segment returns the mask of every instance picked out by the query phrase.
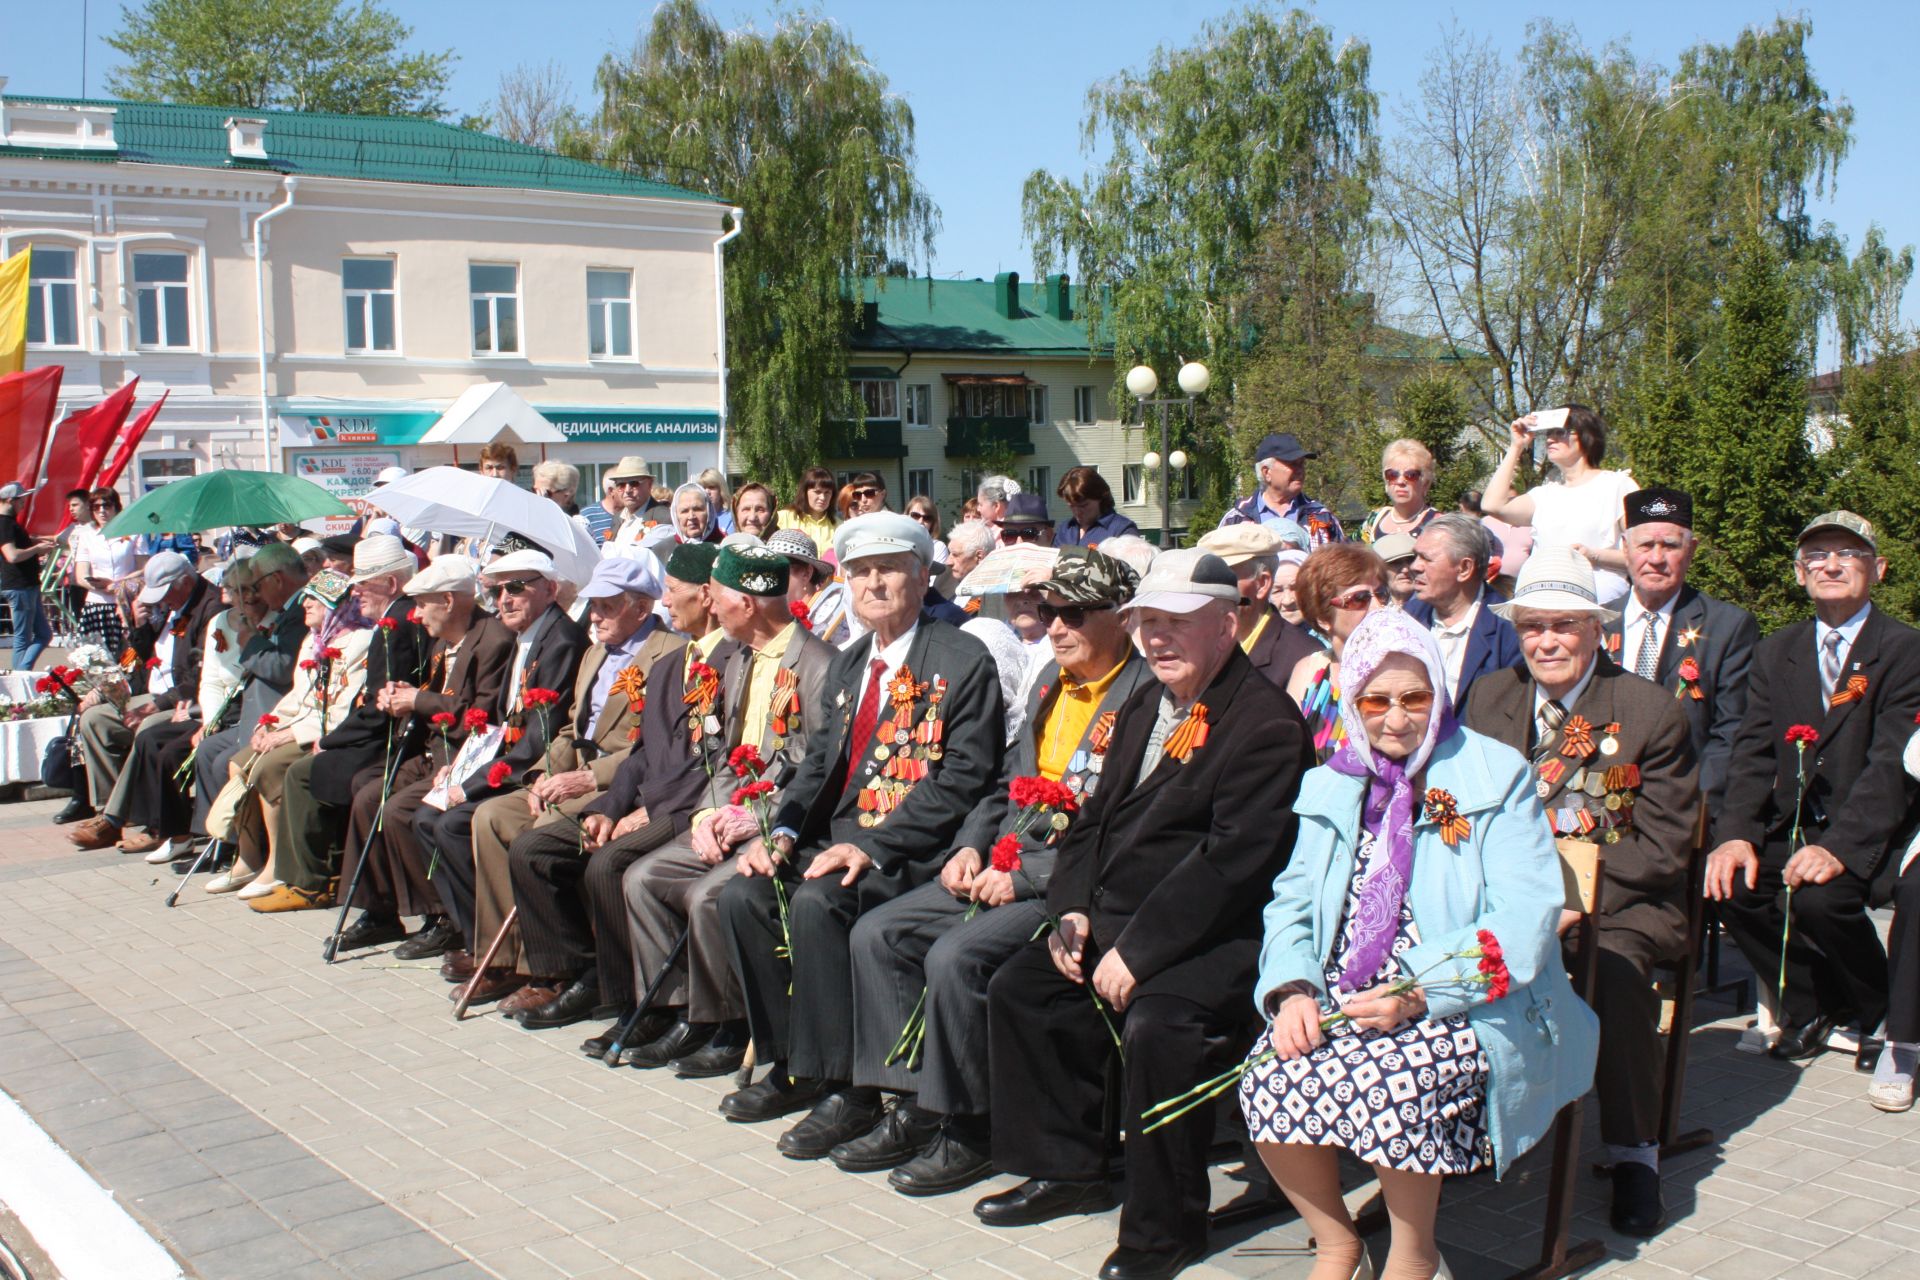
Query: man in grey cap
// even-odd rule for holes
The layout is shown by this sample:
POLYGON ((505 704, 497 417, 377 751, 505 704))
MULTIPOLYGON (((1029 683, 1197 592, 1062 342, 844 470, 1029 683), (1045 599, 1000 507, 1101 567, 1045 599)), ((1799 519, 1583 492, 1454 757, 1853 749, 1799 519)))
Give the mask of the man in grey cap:
POLYGON ((720 907, 757 1052, 772 1068, 763 1080, 723 1100, 722 1114, 741 1122, 766 1121, 812 1105, 811 1113, 780 1139, 784 1155, 814 1158, 874 1128, 882 1114, 877 1089, 852 1086, 854 998, 850 933, 860 914, 933 880, 971 811, 999 785, 1006 724, 997 667, 983 645, 946 623, 922 618, 933 545, 926 528, 905 516, 882 511, 850 519, 835 532, 836 549, 858 620, 868 632, 835 656, 826 680, 827 718, 821 738, 782 791, 770 841, 752 840, 739 852, 739 874, 721 890, 720 907), (778 875, 785 886, 785 919, 771 878, 778 875))
POLYGON ((1315 458, 1291 432, 1266 435, 1256 447, 1254 466, 1259 488, 1249 497, 1240 501, 1222 518, 1221 527, 1249 520, 1271 525, 1290 520, 1307 530, 1313 548, 1343 540, 1344 536, 1337 518, 1326 505, 1303 494, 1306 461, 1315 458))
POLYGON ((1007 787, 1014 779, 1038 775, 1063 784, 1086 802, 1100 787, 1117 711, 1139 686, 1154 683, 1145 660, 1132 646, 1121 613, 1138 578, 1130 567, 1095 550, 1067 547, 1046 579, 1035 584, 1054 657, 1032 683, 1022 731, 1006 755, 1001 781, 970 815, 937 879, 862 916, 853 931, 855 1002, 855 1084, 899 1095, 875 1130, 831 1149, 833 1163, 852 1173, 893 1169, 888 1182, 905 1195, 951 1192, 992 1174, 988 1151, 987 982, 995 971, 1034 937, 1046 917, 1042 902, 1061 833, 1049 825, 1036 832, 1015 831, 1007 787), (898 1055, 893 1050, 916 1006, 924 1015, 924 1034, 916 1048, 898 1055), (1021 867, 1014 872, 989 851, 1009 832, 1019 837, 1021 867))

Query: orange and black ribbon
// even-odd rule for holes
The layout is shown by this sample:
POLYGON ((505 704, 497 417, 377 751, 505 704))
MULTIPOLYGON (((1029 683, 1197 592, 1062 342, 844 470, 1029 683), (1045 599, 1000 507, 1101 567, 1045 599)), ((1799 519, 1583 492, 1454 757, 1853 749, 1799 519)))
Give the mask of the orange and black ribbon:
POLYGON ((1571 758, 1583 758, 1593 753, 1592 725, 1583 716, 1575 715, 1567 719, 1561 729, 1563 740, 1559 754, 1571 758))
POLYGON ((646 682, 645 674, 636 663, 630 662, 615 678, 611 691, 625 697, 629 705, 630 713, 637 716, 644 710, 646 682))
POLYGON ((1424 794, 1425 817, 1436 824, 1444 844, 1451 848, 1472 832, 1470 822, 1458 813, 1456 800, 1449 792, 1439 788, 1431 788, 1424 794))
POLYGON ((1173 730, 1164 743, 1163 750, 1165 755, 1183 763, 1197 750, 1205 746, 1209 731, 1207 720, 1208 710, 1204 703, 1196 702, 1185 720, 1173 730))
POLYGON ((1829 705, 1837 706, 1859 700, 1865 696, 1868 686, 1868 678, 1864 675, 1857 674, 1850 677, 1843 688, 1834 692, 1829 705))
POLYGON ((1096 720, 1089 734, 1089 747, 1093 755, 1104 755, 1110 745, 1117 716, 1115 711, 1109 710, 1102 713, 1096 720))

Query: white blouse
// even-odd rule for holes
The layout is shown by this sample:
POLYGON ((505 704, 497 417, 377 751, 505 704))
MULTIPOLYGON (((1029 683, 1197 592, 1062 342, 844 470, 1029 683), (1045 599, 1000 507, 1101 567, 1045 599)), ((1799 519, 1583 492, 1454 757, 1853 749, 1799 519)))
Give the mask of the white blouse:
MULTIPOLYGON (((1554 547, 1567 548, 1576 543, 1593 549, 1616 550, 1623 545, 1624 500, 1641 487, 1627 471, 1597 471, 1586 483, 1571 487, 1559 481, 1538 485, 1528 493, 1535 503, 1531 524, 1535 534, 1535 548, 1554 547)), ((1631 585, 1626 577, 1616 572, 1595 568, 1596 587, 1600 604, 1614 604, 1625 597, 1631 585)))

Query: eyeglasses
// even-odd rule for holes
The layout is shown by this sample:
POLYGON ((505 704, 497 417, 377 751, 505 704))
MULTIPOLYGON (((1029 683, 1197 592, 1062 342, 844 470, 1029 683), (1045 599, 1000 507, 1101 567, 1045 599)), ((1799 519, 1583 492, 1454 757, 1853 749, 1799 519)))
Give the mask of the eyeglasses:
POLYGON ((1040 541, 1048 531, 1042 526, 1009 526, 1002 528, 1001 535, 1003 542, 1016 541, 1040 541))
POLYGON ((1042 623, 1050 626, 1056 619, 1064 623, 1067 627, 1077 630, 1083 627, 1089 613, 1109 611, 1116 606, 1110 604, 1091 606, 1075 605, 1056 607, 1041 600, 1035 610, 1042 623))
POLYGON ((512 579, 493 584, 490 588, 490 594, 505 594, 516 598, 526 593, 534 584, 533 580, 512 579))
POLYGON ((1824 550, 1801 550, 1797 557, 1802 566, 1815 567, 1823 564, 1832 559, 1837 559, 1844 564, 1859 562, 1868 562, 1875 558, 1875 553, 1867 548, 1853 547, 1844 547, 1824 550))
POLYGON ((1515 629, 1520 636, 1527 638, 1537 638, 1548 632, 1563 636, 1577 636, 1589 623, 1591 615, 1542 619, 1530 619, 1514 622, 1515 629))
POLYGON ((1356 611, 1365 609, 1370 599, 1383 604, 1389 599, 1390 594, 1386 588, 1366 588, 1362 587, 1334 599, 1329 603, 1333 609, 1356 611))
POLYGON ((852 497, 856 499, 862 500, 876 496, 884 491, 877 488, 871 487, 866 487, 853 490, 852 497))
POLYGON ((91 509, 97 510, 104 509, 115 509, 115 504, 103 501, 95 501, 88 504, 91 509))
POLYGON ((929 513, 918 510, 911 510, 906 513, 908 517, 929 527, 933 526, 933 518, 929 513))
POLYGON ((1365 716, 1376 718, 1383 717, 1391 708, 1398 707, 1410 716, 1422 715, 1430 711, 1434 704, 1436 695, 1432 690, 1415 690, 1402 695, 1368 694, 1357 695, 1354 700, 1355 707, 1365 716))
POLYGON ((1424 470, 1416 468, 1403 471, 1387 467, 1383 472, 1383 476, 1386 482, 1395 483, 1404 480, 1409 483, 1419 483, 1424 477, 1424 470))
POLYGON ((1563 443, 1570 438, 1571 433, 1568 428, 1561 427, 1547 430, 1536 433, 1536 438, 1549 445, 1563 443))

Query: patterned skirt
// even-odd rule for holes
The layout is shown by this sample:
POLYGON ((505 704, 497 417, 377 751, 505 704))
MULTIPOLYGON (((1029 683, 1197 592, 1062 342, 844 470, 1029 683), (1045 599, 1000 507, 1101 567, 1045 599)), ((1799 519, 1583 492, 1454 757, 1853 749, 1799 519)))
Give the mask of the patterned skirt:
POLYGON ((80 619, 80 628, 85 639, 102 646, 112 659, 118 660, 124 641, 124 633, 120 615, 116 606, 109 604, 89 604, 84 607, 80 619))

